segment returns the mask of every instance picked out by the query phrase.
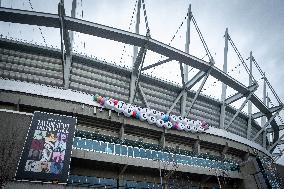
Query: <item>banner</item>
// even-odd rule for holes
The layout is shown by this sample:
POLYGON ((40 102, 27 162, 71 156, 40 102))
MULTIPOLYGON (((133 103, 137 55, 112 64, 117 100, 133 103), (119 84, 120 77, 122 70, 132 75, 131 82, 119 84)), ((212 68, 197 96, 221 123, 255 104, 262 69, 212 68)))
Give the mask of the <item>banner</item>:
POLYGON ((76 122, 76 118, 69 116, 48 113, 38 112, 34 112, 34 114, 26 141, 19 164, 17 169, 16 178, 18 180, 28 180, 51 181, 56 181, 62 183, 66 183, 67 181, 69 171, 69 167, 71 159, 71 154, 74 135, 76 122))

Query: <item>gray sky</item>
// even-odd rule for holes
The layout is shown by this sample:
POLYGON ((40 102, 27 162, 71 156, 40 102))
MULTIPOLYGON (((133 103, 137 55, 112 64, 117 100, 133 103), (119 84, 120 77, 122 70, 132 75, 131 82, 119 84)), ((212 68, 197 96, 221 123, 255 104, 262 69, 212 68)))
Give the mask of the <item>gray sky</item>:
MULTIPOLYGON (((284 65, 282 61, 284 58, 284 1, 280 0, 229 0, 173 0, 145 0, 150 30, 151 28, 151 37, 164 43, 168 44, 186 15, 189 3, 192 3, 192 11, 200 29, 215 60, 216 66, 222 69, 223 61, 224 36, 225 28, 229 27, 229 33, 245 60, 249 56, 249 52, 252 51, 254 56, 261 67, 266 73, 267 77, 282 100, 284 99, 284 89, 281 84, 284 79, 284 65)), ((75 17, 133 32, 135 23, 129 27, 134 6, 136 0, 77 0, 77 13, 75 17)), ((112 41, 75 33, 74 51, 82 52, 116 64, 131 67, 132 55, 132 46, 122 44, 112 41)), ((43 44, 43 40, 38 27, 24 26, 0 22, 1 33, 5 36, 22 39, 43 44)), ((172 62, 148 71, 146 73, 180 84, 181 82, 179 70, 179 66, 177 62, 172 62)), ((237 66, 240 62, 231 47, 229 47, 228 68, 229 74, 244 84, 248 86, 248 75, 244 72, 244 68, 237 66)), ((41 12, 57 13, 57 6, 58 0, 45 1, 41 0, 31 0, 32 5, 34 10, 41 12)), ((202 46, 197 34, 192 25, 191 34, 190 54, 202 58, 206 54, 202 46)), ((60 46, 60 37, 58 29, 48 28, 42 27, 42 32, 46 41, 48 46, 60 46)), ((221 82, 211 77, 207 82, 204 88, 203 94, 209 95, 216 99, 220 98, 221 92, 217 93, 214 91, 221 91, 221 82)), ((31 8, 28 0, 2 0, 2 6, 12 8, 31 10, 31 8)), ((184 50, 186 24, 184 24, 176 36, 171 45, 181 50, 184 50)), ((144 66, 154 63, 162 58, 153 52, 149 52, 146 57, 144 66)), ((254 67, 254 74, 259 83, 260 87, 256 93, 262 98, 262 82, 260 74, 256 72, 254 67)), ((71 5, 71 0, 65 0, 65 4, 67 15, 70 15, 71 5)), ((145 35, 145 26, 143 14, 141 14, 141 34, 145 35)), ((194 69, 189 73, 189 77, 198 71, 194 69)), ((228 95, 235 93, 233 89, 228 89, 228 95)), ((242 101, 233 104, 238 108, 242 101)), ((271 97, 273 102, 276 105, 275 98, 271 97)), ((253 111, 258 112, 254 107, 253 111)), ((284 159, 280 161, 284 164, 284 159)), ((207 56, 203 59, 208 60, 207 56)), ((271 91, 267 92, 271 95, 271 91)), ((247 107, 244 110, 246 113, 247 107)))

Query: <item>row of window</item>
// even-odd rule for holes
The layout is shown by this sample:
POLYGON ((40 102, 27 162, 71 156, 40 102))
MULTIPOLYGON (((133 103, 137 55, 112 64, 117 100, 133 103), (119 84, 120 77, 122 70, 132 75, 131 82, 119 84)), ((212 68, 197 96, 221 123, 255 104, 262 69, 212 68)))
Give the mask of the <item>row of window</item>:
POLYGON ((192 166, 197 166, 206 168, 210 168, 226 170, 235 170, 238 165, 235 163, 223 161, 224 162, 195 157, 176 154, 160 151, 146 149, 135 147, 118 144, 105 142, 101 141, 86 139, 75 137, 73 147, 79 149, 104 153, 115 155, 131 157, 157 161, 161 161, 192 166))
MULTIPOLYGON (((70 175, 68 181, 68 185, 78 186, 82 186, 96 188, 102 188, 100 187, 106 188, 110 188, 114 189, 118 188, 133 189, 162 189, 162 185, 159 183, 155 183, 143 181, 128 180, 124 180, 119 183, 118 184, 118 180, 110 178, 102 178, 86 176, 70 175)), ((186 185, 182 186, 169 185, 169 188, 172 189, 178 188, 181 189, 197 189, 200 187, 186 185)))

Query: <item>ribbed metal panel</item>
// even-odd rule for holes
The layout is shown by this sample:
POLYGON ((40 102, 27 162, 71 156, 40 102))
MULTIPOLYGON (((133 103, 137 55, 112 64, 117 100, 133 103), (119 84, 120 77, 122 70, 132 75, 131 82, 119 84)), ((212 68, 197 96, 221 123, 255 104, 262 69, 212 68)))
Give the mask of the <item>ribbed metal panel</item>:
MULTIPOLYGON (((94 60, 85 59, 76 55, 72 64, 70 80, 70 89, 91 94, 97 94, 111 97, 128 102, 129 94, 130 71, 121 69, 116 72, 112 65, 108 64, 103 66, 104 63, 94 60)), ((55 86, 62 86, 63 84, 61 59, 50 56, 35 54, 0 48, 0 77, 17 80, 55 86)), ((171 84, 142 75, 140 81, 142 89, 151 108, 166 112, 170 107, 181 90, 178 87, 171 84)), ((199 96, 190 113, 188 118, 195 119, 204 120, 214 127, 219 127, 220 117, 220 102, 216 101, 204 96, 199 96)), ((239 115, 227 130, 241 136, 246 138, 247 121, 245 115, 239 115)), ((233 116, 236 110, 230 108, 226 108, 226 113, 225 124, 227 124, 233 116)), ((171 113, 178 115, 180 114, 180 102, 178 102, 171 113)), ((194 92, 188 92, 187 107, 189 107, 194 96, 194 92)), ((141 102, 141 98, 137 90, 135 104, 145 107, 141 102)), ((252 135, 256 134, 258 126, 254 124, 252 128, 252 135)), ((256 141, 262 143, 262 135, 256 141)))

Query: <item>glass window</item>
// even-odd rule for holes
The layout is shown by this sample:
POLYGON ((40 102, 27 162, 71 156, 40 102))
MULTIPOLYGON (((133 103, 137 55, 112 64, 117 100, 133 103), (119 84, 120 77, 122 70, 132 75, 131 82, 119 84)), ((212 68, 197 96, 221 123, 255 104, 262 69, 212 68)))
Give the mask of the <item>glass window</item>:
POLYGON ((136 147, 133 148, 134 153, 134 157, 141 157, 140 154, 140 149, 136 147))
POLYGON ((78 143, 78 147, 82 149, 85 149, 85 140, 83 139, 79 139, 77 145, 78 143))
POLYGON ((169 153, 165 152, 163 154, 163 161, 169 161, 169 153))
POLYGON ((110 154, 113 154, 114 152, 114 144, 110 143, 108 143, 107 147, 107 151, 106 152, 110 154))
POLYGON ((127 146, 123 145, 122 147, 121 145, 121 155, 127 156, 127 146))
POLYGON ((115 144, 115 153, 116 155, 120 155, 121 153, 121 145, 119 144, 115 144))
POLYGON ((177 154, 175 155, 176 161, 177 163, 181 163, 181 155, 177 154))
POLYGON ((153 160, 158 160, 159 156, 158 158, 158 152, 156 151, 152 151, 152 156, 153 160))
POLYGON ((93 145, 92 143, 93 150, 99 152, 100 150, 100 143, 97 141, 96 140, 92 141, 93 145))
POLYGON ((186 156, 182 155, 180 156, 181 158, 181 162, 182 164, 186 164, 186 160, 187 160, 186 156))
POLYGON ((86 146, 85 144, 86 149, 87 149, 91 151, 93 150, 92 144, 92 140, 86 140, 86 146))
POLYGON ((140 157, 142 158, 146 158, 146 150, 141 148, 140 149, 140 157))
POLYGON ((107 144, 101 141, 100 144, 99 151, 101 152, 105 152, 106 148, 107 148, 107 144))
POLYGON ((152 151, 150 150, 144 150, 146 151, 145 158, 149 159, 153 159, 152 156, 152 151))
POLYGON ((79 138, 77 137, 75 137, 73 143, 73 147, 75 147, 79 148, 78 145, 79 138))
POLYGON ((133 147, 128 147, 128 155, 129 157, 133 157, 133 147))

